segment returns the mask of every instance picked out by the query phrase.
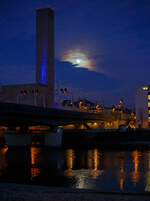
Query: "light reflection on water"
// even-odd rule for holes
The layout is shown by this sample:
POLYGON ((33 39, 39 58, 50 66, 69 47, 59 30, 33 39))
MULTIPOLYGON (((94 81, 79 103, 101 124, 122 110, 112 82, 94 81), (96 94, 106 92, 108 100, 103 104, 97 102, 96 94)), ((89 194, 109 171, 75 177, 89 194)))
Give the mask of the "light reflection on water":
POLYGON ((8 147, 4 147, 6 148, 0 149, 0 176, 2 175, 3 169, 4 171, 7 167, 6 159, 5 155, 8 149, 8 147))
POLYGON ((31 183, 43 185, 65 186, 66 187, 80 188, 93 189, 101 191, 124 191, 139 192, 150 191, 150 150, 140 151, 136 150, 132 151, 106 151, 99 149, 66 149, 62 150, 52 149, 45 149, 41 147, 33 147, 26 149, 22 149, 20 150, 16 149, 0 148, 0 181, 24 183, 31 183))
POLYGON ((43 154, 43 149, 35 147, 31 147, 30 151, 31 153, 31 180, 32 180, 40 175, 40 174, 42 170, 42 167, 41 169, 43 162, 43 157, 44 159, 43 154))
POLYGON ((76 169, 75 166, 75 151, 71 149, 67 149, 66 152, 65 156, 66 158, 66 164, 67 168, 64 172, 65 175, 70 178, 75 178, 76 181, 75 186, 77 188, 92 188, 92 181, 96 180, 100 175, 103 171, 99 169, 99 151, 96 149, 87 151, 87 155, 86 157, 86 153, 83 152, 80 156, 81 156, 81 169, 76 169))

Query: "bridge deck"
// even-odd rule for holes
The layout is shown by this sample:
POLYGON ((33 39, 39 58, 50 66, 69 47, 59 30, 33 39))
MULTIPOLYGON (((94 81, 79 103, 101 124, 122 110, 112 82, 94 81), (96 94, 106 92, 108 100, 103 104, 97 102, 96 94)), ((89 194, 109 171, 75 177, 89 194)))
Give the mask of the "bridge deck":
POLYGON ((0 124, 11 125, 17 125, 21 124, 36 125, 38 124, 43 125, 62 125, 74 123, 81 123, 99 121, 103 121, 105 118, 103 114, 94 113, 82 112, 73 111, 57 109, 48 108, 25 105, 9 103, 0 103, 0 124))

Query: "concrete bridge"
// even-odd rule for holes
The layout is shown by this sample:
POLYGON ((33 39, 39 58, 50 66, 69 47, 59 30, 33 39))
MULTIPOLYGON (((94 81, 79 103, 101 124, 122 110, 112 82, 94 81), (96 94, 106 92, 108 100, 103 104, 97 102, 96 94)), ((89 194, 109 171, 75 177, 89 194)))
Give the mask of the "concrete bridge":
POLYGON ((96 122, 98 126, 99 125, 103 122, 112 121, 119 117, 118 116, 111 114, 108 115, 100 113, 95 113, 81 112, 65 110, 55 109, 25 105, 10 103, 4 103, 0 102, 0 126, 6 126, 12 131, 16 129, 16 127, 20 127, 19 136, 16 132, 15 134, 16 131, 12 133, 6 132, 4 136, 5 136, 5 140, 8 146, 22 146, 31 145, 32 143, 32 135, 26 135, 26 131, 28 130, 28 126, 39 126, 43 125, 46 126, 50 126, 51 130, 51 132, 49 129, 49 133, 45 133, 44 136, 44 145, 49 147, 56 147, 61 146, 62 142, 62 137, 63 131, 57 126, 62 126, 72 124, 79 126, 77 125, 82 125, 84 124, 88 129, 88 124, 86 123, 91 123, 96 122))
POLYGON ((16 126, 27 125, 25 126, 34 125, 46 125, 55 126, 71 124, 78 124, 92 122, 106 121, 106 116, 102 114, 95 113, 81 112, 64 110, 56 109, 52 109, 41 107, 37 107, 33 106, 16 104, 10 103, 2 103, 1 101, 0 106, 0 125, 12 126, 16 126))

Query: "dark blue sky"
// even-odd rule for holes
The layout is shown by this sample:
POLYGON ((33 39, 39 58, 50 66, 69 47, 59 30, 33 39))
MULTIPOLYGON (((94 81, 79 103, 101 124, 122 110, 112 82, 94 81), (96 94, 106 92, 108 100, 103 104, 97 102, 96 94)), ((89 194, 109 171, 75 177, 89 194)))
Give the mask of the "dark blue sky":
POLYGON ((50 6, 55 9, 55 52, 56 62, 55 69, 56 81, 59 80, 59 84, 66 87, 71 86, 74 90, 75 96, 81 95, 88 97, 92 99, 101 101, 103 99, 105 103, 111 105, 119 102, 119 98, 124 98, 126 104, 134 106, 135 98, 135 92, 138 87, 145 84, 150 84, 149 74, 150 74, 150 14, 150 1, 148 0, 61 0, 28 0, 24 1, 14 0, 0 0, 0 84, 14 83, 33 82, 35 78, 34 74, 35 68, 35 13, 36 9, 50 6), (88 53, 89 57, 93 62, 93 67, 99 72, 90 71, 85 68, 75 68, 70 62, 61 62, 62 55, 68 50, 80 49, 88 53))

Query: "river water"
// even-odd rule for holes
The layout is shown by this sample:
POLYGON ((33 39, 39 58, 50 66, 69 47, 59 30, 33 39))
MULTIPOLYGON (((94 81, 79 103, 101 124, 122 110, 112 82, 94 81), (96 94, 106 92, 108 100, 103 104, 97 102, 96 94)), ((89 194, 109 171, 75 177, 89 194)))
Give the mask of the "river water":
POLYGON ((56 186, 76 188, 85 189, 93 189, 99 191, 114 192, 118 191, 129 192, 143 192, 150 191, 150 150, 141 150, 112 151, 104 150, 100 148, 86 149, 48 149, 41 147, 19 148, 13 148, 13 149, 5 147, 6 148, 0 148, 0 182, 10 182, 32 184, 52 186, 56 186))

